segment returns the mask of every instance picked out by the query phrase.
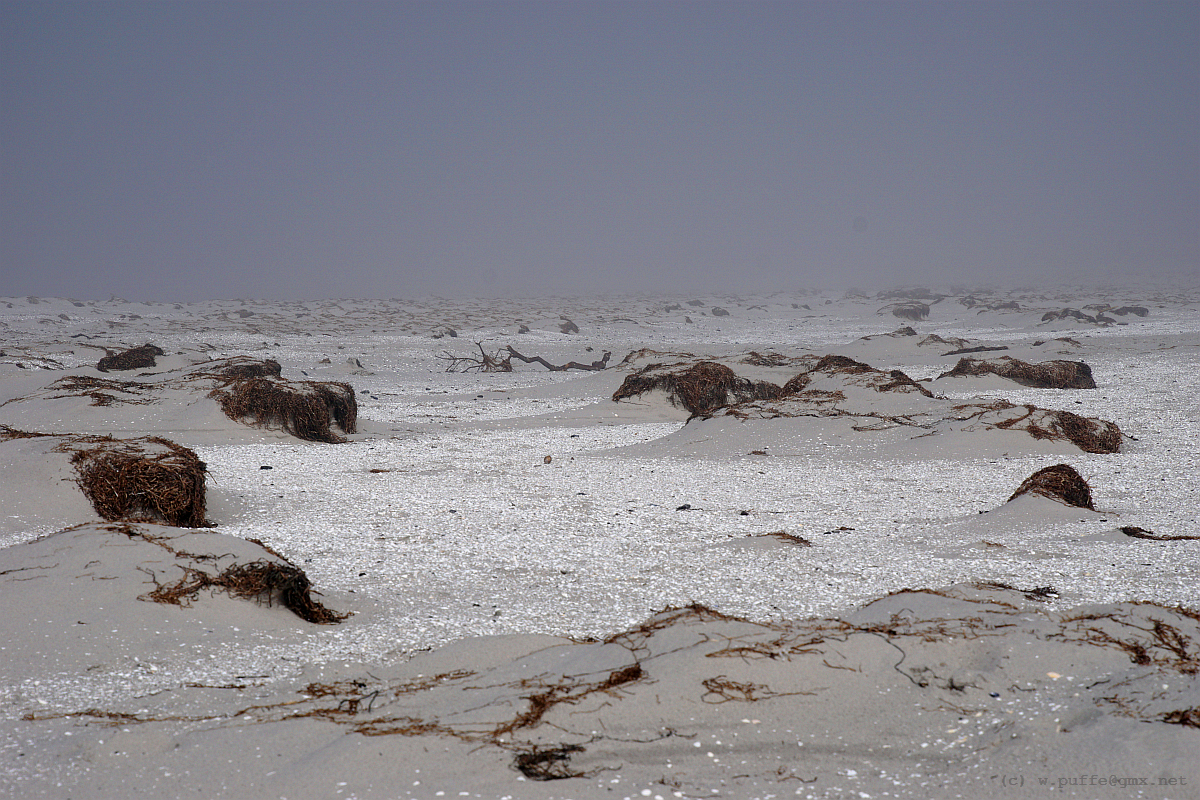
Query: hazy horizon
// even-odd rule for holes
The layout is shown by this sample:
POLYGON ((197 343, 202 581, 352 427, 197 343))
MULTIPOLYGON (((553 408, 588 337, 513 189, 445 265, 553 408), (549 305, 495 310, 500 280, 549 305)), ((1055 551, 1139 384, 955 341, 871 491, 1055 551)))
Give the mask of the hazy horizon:
POLYGON ((227 298, 292 299, 777 291, 899 284, 1196 283, 1200 268, 1200 3, 609 3, 37 3, 0 0, 0 295, 179 301, 227 298))

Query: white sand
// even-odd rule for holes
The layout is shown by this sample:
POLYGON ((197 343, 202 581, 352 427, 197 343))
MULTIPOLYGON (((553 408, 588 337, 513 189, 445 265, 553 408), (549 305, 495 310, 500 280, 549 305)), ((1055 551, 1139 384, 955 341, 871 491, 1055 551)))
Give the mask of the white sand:
POLYGON ((182 537, 176 549, 242 563, 272 556, 244 540, 257 539, 303 568, 330 608, 355 614, 340 625, 312 626, 283 609, 203 592, 189 608, 137 599, 183 571, 162 547, 102 526, 75 485, 69 461, 44 439, 0 441, 0 597, 6 605, 1 792, 43 797, 445 797, 804 796, 939 797, 1040 796, 1061 779, 1064 797, 1194 797, 1196 728, 1162 720, 1169 712, 1198 707, 1196 619, 1135 602, 1195 607, 1200 583, 1200 541, 1131 539, 1117 529, 1135 525, 1161 536, 1200 536, 1200 483, 1194 449, 1200 417, 1200 294, 1006 293, 1023 311, 981 311, 946 297, 919 323, 876 313, 887 301, 812 294, 747 298, 630 298, 474 303, 462 301, 217 302, 187 305, 11 298, 0 301, 0 425, 46 433, 162 435, 193 448, 208 465, 209 518, 218 527, 196 534, 140 524, 150 536, 182 537), (845 356, 928 380, 953 366, 959 339, 1026 360, 1086 360, 1097 390, 1031 390, 993 377, 924 383, 945 401, 842 386, 852 412, 919 417, 928 427, 862 431, 859 417, 697 418, 652 395, 614 404, 609 397, 633 367, 617 364, 639 348, 718 357, 745 377, 785 382, 798 368, 742 365, 746 352, 845 356), (287 378, 348 381, 357 391, 361 428, 345 445, 314 444, 232 422, 199 390, 178 381, 196 362, 238 355, 279 360, 287 378), (1021 430, 943 422, 947 407, 1000 398, 1117 422, 1127 437, 1119 454, 1085 454, 1067 441, 1035 440, 1021 430), (559 362, 614 356, 604 373, 549 373, 532 364, 504 374, 445 374, 438 354, 470 355, 474 340, 559 362), (1035 469, 1065 461, 1091 482, 1096 512, 1008 495, 1035 469), (50 386, 67 375, 142 382, 156 402, 99 406, 50 386), (1118 639, 1151 647, 1151 663, 1134 664, 1129 647, 1080 643, 1071 609, 1092 605, 1100 617, 1129 615, 1118 639), (862 631, 882 618, 852 611, 890 591, 958 586, 971 604, 936 595, 901 595, 908 630, 862 631), (578 746, 560 768, 585 777, 533 782, 513 768, 515 755, 534 746, 578 746), (671 617, 643 643, 570 644, 634 629, 662 608, 696 603, 747 622, 692 615, 671 617), (1112 326, 1041 318, 1045 311, 1100 302, 1149 308, 1112 326), (97 373, 103 352, 151 342, 167 351, 153 370, 97 373), (1152 619, 1192 637, 1173 662, 1152 619), (1046 596, 969 588, 973 581, 1055 589, 1046 596), (607 676, 637 662, 644 676, 598 691, 607 676), (745 658, 705 657, 736 639, 757 650, 745 658), (552 693, 546 715, 529 720, 530 698, 552 693), (813 616, 853 621, 834 637, 813 616), (809 548, 764 535, 778 530, 811 540, 809 548), (932 638, 917 620, 954 620, 932 638), (1148 785, 1112 787, 1109 776, 1146 778, 1148 785), (561 315, 578 323, 580 334, 560 333, 561 315), (913 667, 938 677, 920 687, 913 667), (908 324, 918 336, 885 336, 908 324), (526 724, 495 734, 524 713, 526 724))

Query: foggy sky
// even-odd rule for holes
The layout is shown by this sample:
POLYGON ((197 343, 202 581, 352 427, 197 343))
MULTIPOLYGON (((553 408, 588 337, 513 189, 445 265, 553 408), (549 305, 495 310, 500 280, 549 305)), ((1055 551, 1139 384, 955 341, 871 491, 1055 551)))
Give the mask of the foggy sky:
POLYGON ((0 6, 0 294, 100 299, 302 298, 687 290, 744 291, 950 281, 1130 280, 1197 275, 1200 263, 1200 3, 1084 3, 406 3, 0 2, 0 6))

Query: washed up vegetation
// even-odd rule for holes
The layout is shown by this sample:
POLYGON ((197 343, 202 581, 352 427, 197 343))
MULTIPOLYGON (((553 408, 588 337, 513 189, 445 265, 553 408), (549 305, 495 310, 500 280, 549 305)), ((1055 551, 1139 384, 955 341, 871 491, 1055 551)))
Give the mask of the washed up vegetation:
POLYGON ((156 366, 156 357, 166 355, 162 349, 150 343, 115 353, 110 352, 99 360, 96 367, 100 372, 117 371, 124 371, 143 368, 148 368, 156 366))
POLYGON ((180 565, 186 574, 176 583, 160 585, 143 597, 154 602, 187 606, 203 590, 223 591, 238 599, 254 599, 269 605, 278 602, 306 621, 316 624, 332 624, 346 619, 349 615, 332 611, 312 597, 313 591, 309 578, 300 568, 292 564, 264 560, 235 564, 216 574, 192 567, 180 565))
POLYGON ((71 460, 78 473, 77 483, 99 515, 107 520, 159 522, 178 527, 207 527, 205 483, 206 466, 192 450, 162 437, 149 437, 127 440, 98 437, 72 439, 66 446, 74 451, 71 460))
POLYGON ((218 384, 208 395, 219 403, 226 416, 235 421, 259 427, 277 427, 298 438, 309 441, 332 443, 346 442, 345 437, 334 432, 330 426, 335 423, 345 435, 356 433, 358 410, 353 388, 344 382, 291 381, 281 378, 278 362, 236 359, 194 376, 213 380, 218 384))
POLYGON ((1153 532, 1137 526, 1123 526, 1119 529, 1123 534, 1132 538, 1143 539, 1153 541, 1187 541, 1200 540, 1200 536, 1192 535, 1158 535, 1153 532))
POLYGON ((1076 309, 1068 308, 1064 308, 1058 311, 1049 311, 1044 313, 1041 319, 1042 323, 1066 319, 1073 319, 1082 322, 1103 325, 1109 325, 1114 324, 1115 320, 1100 313, 1094 316, 1087 314, 1076 309))
POLYGON ((147 385, 136 381, 125 381, 87 376, 69 376, 53 382, 49 388, 61 393, 50 395, 51 400, 67 397, 91 397, 91 406, 109 406, 115 404, 148 404, 154 402, 153 397, 147 395, 147 385))
POLYGON ((259 427, 278 427, 298 438, 309 441, 332 443, 346 442, 345 437, 331 430, 331 421, 348 434, 356 432, 357 404, 352 388, 348 384, 328 382, 293 382, 267 378, 252 378, 237 381, 224 388, 215 389, 210 395, 219 402, 224 413, 231 419, 259 427))
POLYGON ((1023 495, 1032 494, 1049 498, 1069 506, 1094 510, 1090 484, 1069 464, 1057 464, 1040 469, 1025 479, 1009 499, 1010 502, 1023 495))
POLYGON ((915 300, 907 301, 889 304, 881 308, 878 313, 890 312, 895 317, 912 321, 917 322, 928 318, 930 311, 930 306, 924 303, 915 300))
POLYGON ((993 360, 962 358, 953 369, 939 375, 937 379, 975 376, 994 374, 1024 386, 1036 388, 1067 389, 1095 389, 1096 385, 1091 369, 1085 362, 1058 360, 1032 364, 1006 356, 993 360))
MULTIPOLYGON (((767 381, 753 381, 739 376, 729 367, 713 360, 649 364, 628 375, 611 398, 617 402, 661 390, 673 405, 686 409, 693 418, 709 418, 720 412, 743 419, 764 419, 808 416, 862 418, 852 427, 859 431, 878 431, 896 427, 911 427, 935 434, 940 426, 952 424, 965 430, 975 426, 1023 431, 1035 439, 1068 441, 1088 453, 1118 453, 1124 437, 1116 423, 1026 404, 1020 406, 1004 401, 952 402, 936 395, 901 370, 880 370, 846 356, 833 354, 822 357, 804 356, 788 361, 808 366, 781 386, 767 381), (859 392, 854 400, 847 393, 856 388, 882 393, 908 393, 928 398, 927 408, 910 407, 902 413, 886 413, 869 404, 859 392)), ((769 360, 757 352, 751 356, 757 361, 769 360)))
POLYGON ((650 364, 627 376, 612 398, 615 402, 638 396, 651 391, 664 391, 671 403, 686 410, 694 417, 711 415, 717 410, 731 404, 753 400, 774 399, 782 395, 783 390, 775 384, 764 381, 753 381, 738 376, 728 366, 712 361, 701 361, 690 365, 678 365, 650 364))
POLYGON ((109 436, 87 436, 20 431, 0 425, 0 440, 43 438, 55 440, 54 451, 68 454, 76 472, 76 482, 99 516, 108 521, 149 522, 188 528, 206 527, 206 464, 189 448, 158 436, 119 439, 109 436))

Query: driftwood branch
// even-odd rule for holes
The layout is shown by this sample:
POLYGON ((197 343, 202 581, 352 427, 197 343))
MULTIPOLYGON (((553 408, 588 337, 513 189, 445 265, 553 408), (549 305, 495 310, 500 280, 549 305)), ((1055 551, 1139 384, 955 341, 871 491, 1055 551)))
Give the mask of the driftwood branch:
POLYGON ((511 372, 513 368, 511 362, 513 358, 527 364, 538 363, 550 371, 582 370, 587 371, 600 371, 606 368, 612 352, 605 352, 601 359, 588 364, 572 361, 562 365, 554 365, 541 356, 525 356, 509 346, 491 353, 486 351, 481 342, 474 342, 479 351, 478 355, 459 356, 446 351, 435 358, 446 364, 446 372, 511 372))
POLYGON ((483 348, 482 342, 473 342, 479 350, 479 356, 457 356, 447 351, 435 358, 446 364, 446 372, 512 372, 511 358, 501 358, 501 350, 490 354, 483 348))
POLYGON ((553 365, 540 356, 528 357, 519 353, 511 346, 507 346, 506 350, 511 358, 515 358, 525 363, 538 363, 544 366, 548 371, 564 371, 574 369, 588 371, 600 371, 605 369, 612 353, 606 351, 601 359, 588 364, 572 361, 562 365, 553 365))

